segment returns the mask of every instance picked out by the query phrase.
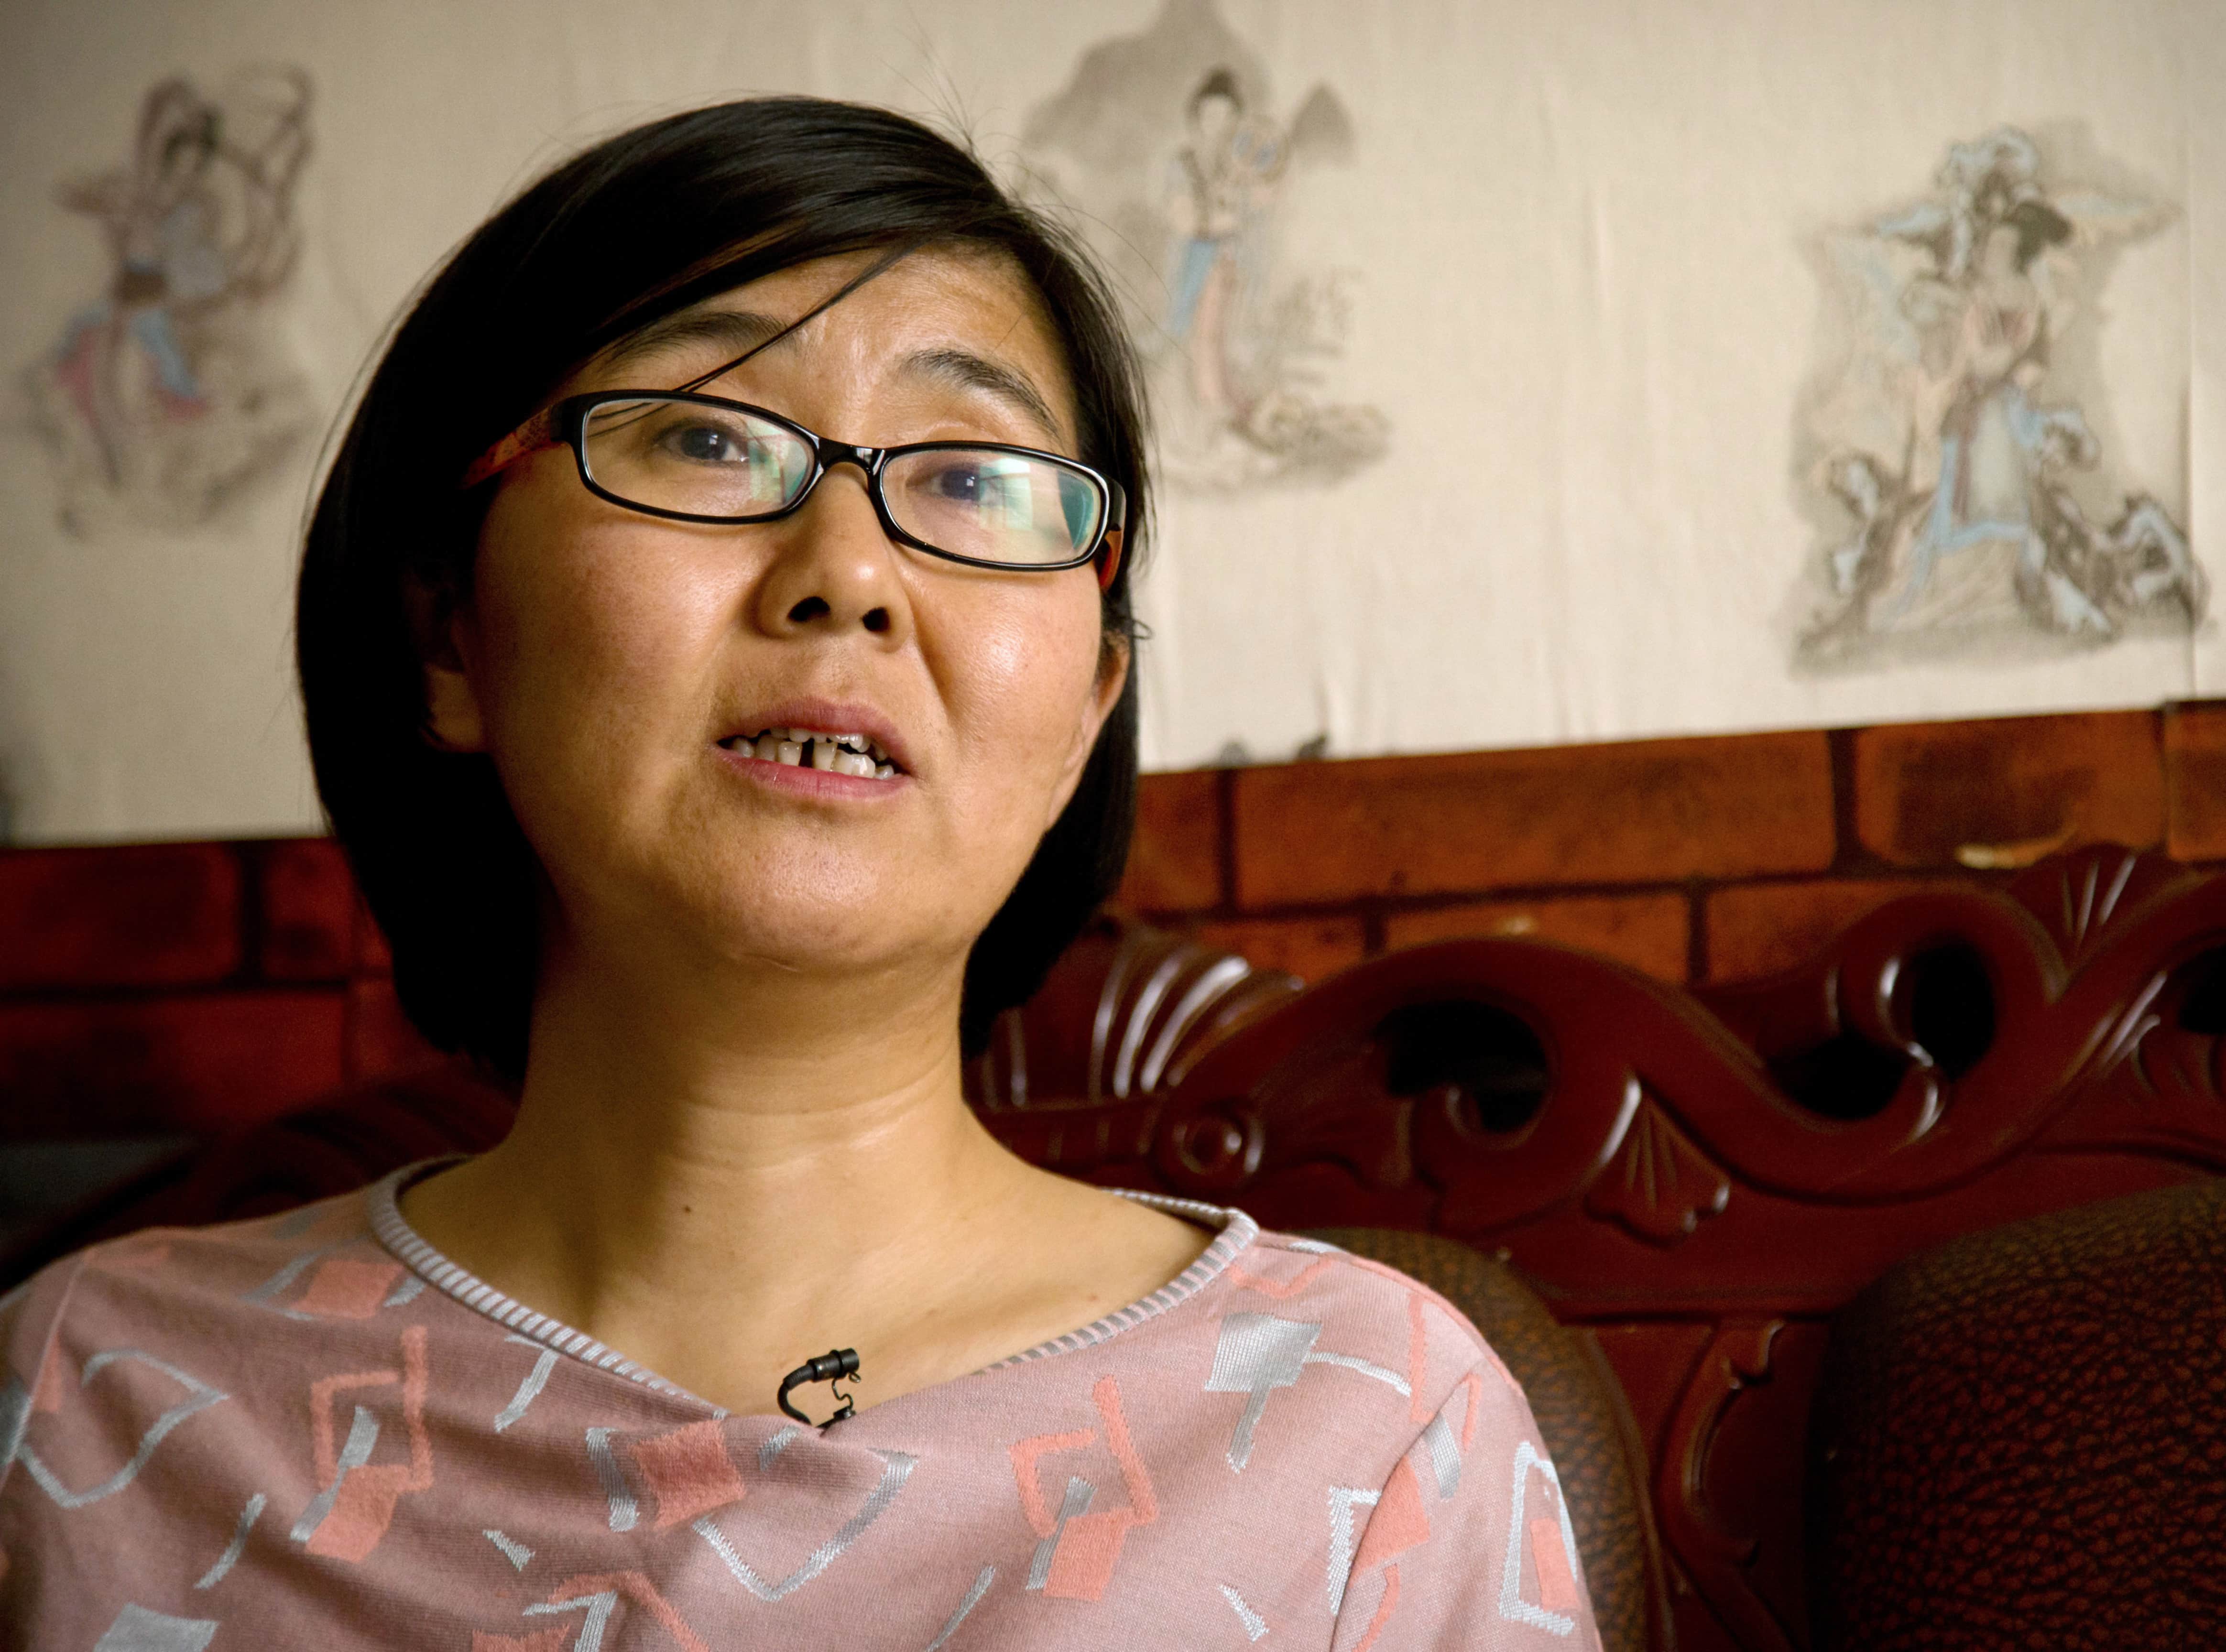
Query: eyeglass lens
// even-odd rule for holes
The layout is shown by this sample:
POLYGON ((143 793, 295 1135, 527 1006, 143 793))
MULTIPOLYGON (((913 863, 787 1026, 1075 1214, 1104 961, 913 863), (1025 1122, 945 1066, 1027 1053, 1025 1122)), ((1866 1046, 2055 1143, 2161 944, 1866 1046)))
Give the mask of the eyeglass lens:
MULTIPOLYGON (((811 480, 814 459, 811 445, 791 429, 741 410, 677 400, 632 398, 596 403, 583 421, 583 442, 588 475, 604 491, 628 503, 690 515, 742 520, 774 515, 794 504, 811 480)), ((936 448, 897 455, 881 472, 881 493, 891 518, 904 531, 941 551, 976 561, 1024 567, 1071 562, 1097 539, 1103 512, 1099 492, 1083 474, 1047 461, 992 448, 936 448)))

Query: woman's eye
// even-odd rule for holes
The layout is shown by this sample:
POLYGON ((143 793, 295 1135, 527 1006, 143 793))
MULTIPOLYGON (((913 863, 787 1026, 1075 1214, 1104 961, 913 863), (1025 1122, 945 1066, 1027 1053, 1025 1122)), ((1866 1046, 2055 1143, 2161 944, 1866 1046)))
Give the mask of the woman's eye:
POLYGON ((677 427, 666 433, 663 444, 680 457, 694 463, 729 464, 747 461, 752 443, 716 425, 699 424, 677 427))
POLYGON ((984 492, 983 470, 978 463, 956 463, 939 468, 930 478, 929 491, 938 498, 949 501, 970 505, 981 502, 984 492))

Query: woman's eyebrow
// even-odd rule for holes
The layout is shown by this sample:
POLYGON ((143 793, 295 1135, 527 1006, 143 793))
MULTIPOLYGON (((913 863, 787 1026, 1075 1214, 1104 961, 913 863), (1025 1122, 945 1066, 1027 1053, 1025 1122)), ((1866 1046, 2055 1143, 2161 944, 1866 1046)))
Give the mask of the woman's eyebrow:
POLYGON ((1038 387, 1017 369, 962 349, 944 347, 919 351, 905 359, 904 370, 966 388, 983 391, 1023 412, 1050 436, 1065 438, 1064 426, 1038 387))
POLYGON ((685 311, 651 324, 611 346, 603 361, 607 371, 679 347, 709 344, 731 357, 747 353, 777 336, 791 325, 786 321, 758 312, 722 308, 685 311))

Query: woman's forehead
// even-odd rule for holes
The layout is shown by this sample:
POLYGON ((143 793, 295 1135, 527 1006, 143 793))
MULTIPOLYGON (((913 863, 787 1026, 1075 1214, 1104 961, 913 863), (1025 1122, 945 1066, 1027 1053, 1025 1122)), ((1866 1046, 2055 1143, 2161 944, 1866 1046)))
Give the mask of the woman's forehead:
POLYGON ((653 384, 670 388, 747 356, 739 372, 763 379, 838 371, 848 382, 873 382, 989 397, 1008 404, 1057 440, 1072 439, 1073 396, 1060 350, 1033 285, 1013 263, 995 253, 932 250, 908 254, 832 303, 827 302, 873 263, 874 253, 847 255, 792 266, 710 296, 644 327, 606 349, 577 376, 573 389, 653 384))

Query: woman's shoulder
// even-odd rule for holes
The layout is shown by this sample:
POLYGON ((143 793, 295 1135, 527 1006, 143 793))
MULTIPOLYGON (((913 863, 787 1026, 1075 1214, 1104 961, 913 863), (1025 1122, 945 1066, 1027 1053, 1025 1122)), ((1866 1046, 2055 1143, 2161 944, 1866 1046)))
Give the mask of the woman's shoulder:
POLYGON ((1412 1360, 1428 1354, 1433 1365, 1454 1369, 1482 1369, 1496 1381, 1514 1381, 1479 1330, 1460 1308, 1434 1287, 1385 1263, 1313 1237, 1262 1229, 1231 1261, 1227 1274, 1234 1294, 1287 1306, 1275 1312, 1320 1318, 1324 1332, 1346 1328, 1376 1337, 1404 1337, 1412 1360))
POLYGON ((359 1191, 281 1213, 203 1228, 154 1228, 99 1242, 54 1261, 0 1298, 0 1353, 11 1393, 50 1382, 60 1355, 92 1356, 110 1347, 133 1348, 151 1335, 167 1344, 230 1333, 220 1329, 233 1316, 343 1312, 365 1302, 366 1313, 404 1280, 406 1271, 378 1245, 368 1218, 366 1191, 359 1191))
MULTIPOLYGON (((1412 1366, 1421 1361, 1466 1373, 1479 1367, 1494 1382, 1514 1385, 1513 1378, 1468 1316, 1437 1290, 1393 1267, 1319 1238, 1262 1227, 1243 1210, 1151 1193, 1129 1192, 1124 1197, 1217 1232, 1214 1240, 1187 1269, 1164 1288, 1097 1329, 1126 1329, 1123 1320, 1148 1318, 1184 1303, 1200 1312, 1180 1314, 1165 1331, 1195 1336, 1201 1318, 1221 1325, 1219 1340, 1270 1336, 1291 1344, 1306 1336, 1326 1347, 1337 1334, 1350 1333, 1377 1346, 1397 1344, 1412 1366)), ((1062 1343, 1095 1341, 1088 1332, 1062 1343)))
MULTIPOLYGON (((1209 1272, 1184 1312, 1168 1315, 1164 1335, 1194 1350, 1183 1364, 1194 1360, 1208 1371, 1202 1397, 1243 1393, 1255 1397, 1266 1414, 1306 1414, 1302 1430, 1317 1451, 1342 1446, 1387 1461, 1435 1428, 1472 1439, 1481 1425, 1527 1433, 1533 1426, 1521 1388, 1466 1315, 1432 1287, 1390 1267, 1323 1241, 1255 1227, 1240 1217, 1224 1233, 1230 1244, 1218 1266, 1202 1257, 1201 1272, 1209 1272)), ((1242 1423, 1230 1449, 1232 1463, 1248 1454, 1242 1423)), ((1248 1403, 1241 1408, 1259 1422, 1262 1413, 1248 1403)))

